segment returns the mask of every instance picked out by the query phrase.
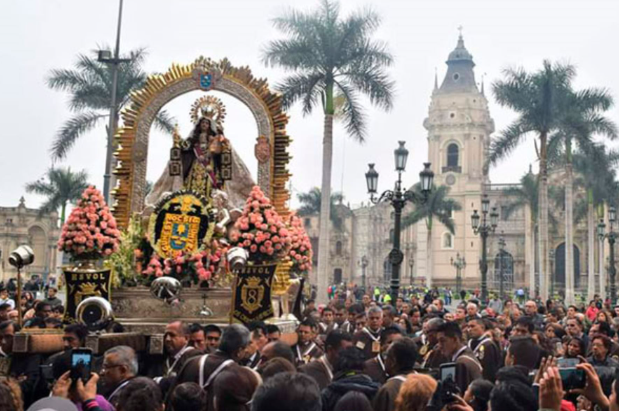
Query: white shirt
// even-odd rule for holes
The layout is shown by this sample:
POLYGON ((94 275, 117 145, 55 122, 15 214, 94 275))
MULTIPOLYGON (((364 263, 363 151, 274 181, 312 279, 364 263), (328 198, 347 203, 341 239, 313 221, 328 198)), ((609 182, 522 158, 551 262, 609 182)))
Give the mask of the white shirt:
POLYGON ((7 303, 11 306, 11 310, 15 309, 15 304, 14 300, 10 298, 5 299, 1 299, 0 297, 0 305, 7 303))

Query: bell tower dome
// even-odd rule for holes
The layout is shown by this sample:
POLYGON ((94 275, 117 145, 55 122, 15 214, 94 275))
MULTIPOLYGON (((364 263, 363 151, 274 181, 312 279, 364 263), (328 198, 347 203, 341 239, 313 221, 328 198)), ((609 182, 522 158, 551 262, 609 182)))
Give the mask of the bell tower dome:
POLYGON ((425 224, 418 225, 418 253, 419 269, 426 271, 425 276, 432 283, 455 285, 455 269, 451 263, 451 258, 455 259, 457 253, 465 257, 468 264, 463 271, 463 284, 473 285, 472 281, 479 276, 476 262, 480 251, 480 238, 473 234, 470 224, 470 216, 475 209, 480 210, 481 196, 489 179, 485 165, 491 134, 494 130, 494 122, 491 118, 483 88, 479 89, 475 79, 473 55, 466 48, 461 32, 454 50, 449 53, 447 61, 447 71, 440 85, 436 79, 427 117, 424 121, 424 126, 428 132, 428 161, 432 163, 436 185, 449 187, 448 197, 457 201, 463 209, 459 211, 452 211, 452 220, 456 231, 452 235, 447 228, 435 219, 429 233, 425 224))

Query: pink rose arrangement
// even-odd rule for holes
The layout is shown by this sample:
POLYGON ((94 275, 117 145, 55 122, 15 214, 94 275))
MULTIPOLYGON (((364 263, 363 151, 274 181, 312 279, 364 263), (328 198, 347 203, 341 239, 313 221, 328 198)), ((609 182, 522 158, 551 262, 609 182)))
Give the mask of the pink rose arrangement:
POLYGON ((293 264, 292 271, 299 274, 309 272, 312 268, 312 247, 310 239, 306 232, 301 219, 296 214, 292 213, 290 216, 288 223, 291 241, 291 246, 288 255, 293 264))
POLYGON ((235 229, 231 235, 231 239, 234 245, 245 248, 249 253, 249 260, 259 263, 280 261, 286 257, 290 248, 291 240, 289 230, 281 217, 271 204, 269 200, 258 186, 254 186, 244 208, 243 213, 235 222, 235 229))
POLYGON ((224 257, 228 247, 215 240, 211 243, 211 247, 197 253, 178 252, 174 257, 168 258, 162 258, 149 247, 146 250, 142 249, 135 249, 136 265, 139 272, 145 277, 153 278, 164 276, 169 276, 174 277, 180 280, 188 280, 196 284, 200 282, 213 280, 217 275, 221 268, 225 267, 226 261, 224 257))
POLYGON ((81 198, 63 226, 57 249, 70 255, 72 260, 89 259, 97 259, 107 257, 118 251, 120 235, 115 219, 111 213, 100 191, 93 186, 89 186, 82 194, 81 198))

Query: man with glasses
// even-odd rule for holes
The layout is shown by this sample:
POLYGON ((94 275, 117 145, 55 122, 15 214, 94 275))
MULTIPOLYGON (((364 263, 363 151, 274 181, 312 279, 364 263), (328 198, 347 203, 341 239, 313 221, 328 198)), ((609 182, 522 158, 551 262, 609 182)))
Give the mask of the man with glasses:
POLYGON ((131 347, 125 346, 116 346, 106 351, 100 373, 103 384, 106 399, 116 408, 118 408, 118 402, 121 393, 124 388, 129 382, 133 378, 138 374, 138 363, 136 353, 131 347))

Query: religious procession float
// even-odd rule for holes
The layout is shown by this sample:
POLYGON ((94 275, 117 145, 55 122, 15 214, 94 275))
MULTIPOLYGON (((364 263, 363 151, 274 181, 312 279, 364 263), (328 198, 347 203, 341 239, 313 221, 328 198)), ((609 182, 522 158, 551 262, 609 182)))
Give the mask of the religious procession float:
MULTIPOLYGON (((84 322, 95 333, 89 340, 95 353, 120 342, 155 352, 162 349, 164 325, 173 320, 224 325, 234 322, 248 323, 258 320, 277 323, 285 333, 294 329, 308 285, 304 278, 311 269, 312 253, 311 244, 300 219, 286 207, 290 196, 286 187, 290 175, 288 168, 290 139, 286 132, 287 116, 282 110, 282 96, 269 90, 266 80, 254 78, 248 67, 235 68, 226 59, 217 62, 201 57, 188 65, 173 64, 166 73, 150 76, 142 89, 131 94, 132 103, 122 113, 122 124, 116 133, 115 170, 116 184, 112 193, 113 205, 109 208, 100 192, 93 186, 86 190, 64 225, 58 246, 73 262, 63 268, 67 298, 65 322, 84 322), (193 91, 204 91, 189 109, 193 127, 185 138, 176 126, 168 162, 161 176, 146 194, 146 167, 151 126, 159 110, 174 98, 193 91), (256 182, 225 133, 226 110, 221 100, 209 91, 223 92, 243 102, 252 112, 258 127, 254 153, 258 166, 256 182), (116 324, 121 324, 128 333, 106 335, 116 324)), ((16 344, 24 351, 36 350, 36 333, 30 333, 16 344)))

